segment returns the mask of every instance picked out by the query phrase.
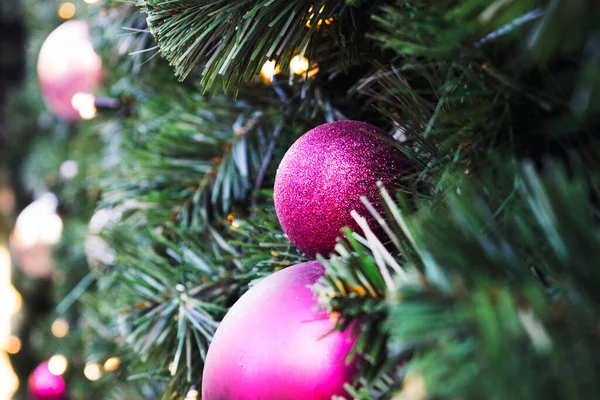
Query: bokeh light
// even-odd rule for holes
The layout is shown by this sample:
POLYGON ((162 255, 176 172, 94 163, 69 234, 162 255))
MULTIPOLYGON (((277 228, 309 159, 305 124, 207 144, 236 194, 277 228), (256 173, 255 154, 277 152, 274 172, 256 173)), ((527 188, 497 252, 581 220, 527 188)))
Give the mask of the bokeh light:
POLYGON ((92 381, 96 381, 101 378, 102 374, 102 372, 101 368, 98 364, 92 363, 90 363, 85 366, 84 371, 84 375, 88 380, 92 381))
POLYGON ((51 327, 52 334, 56 337, 58 338, 62 338, 66 336, 68 334, 70 327, 67 321, 61 318, 59 318, 54 321, 51 327))
POLYGON ((63 375, 66 370, 68 366, 68 360, 64 355, 60 354, 56 354, 51 357, 48 361, 48 369, 53 375, 58 376, 63 375))
POLYGON ((58 10, 58 16, 63 19, 70 19, 75 15, 76 11, 76 7, 73 3, 69 2, 65 2, 60 5, 60 6, 58 10))

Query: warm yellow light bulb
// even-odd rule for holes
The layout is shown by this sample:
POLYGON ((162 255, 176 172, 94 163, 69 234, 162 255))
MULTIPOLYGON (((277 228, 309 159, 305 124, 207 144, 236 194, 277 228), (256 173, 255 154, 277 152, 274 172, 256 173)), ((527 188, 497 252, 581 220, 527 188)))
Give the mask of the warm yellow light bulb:
POLYGON ((233 220, 231 224, 232 228, 235 229, 239 228, 240 226, 240 224, 237 220, 233 220))
POLYGON ((6 352, 10 354, 16 354, 21 350, 22 344, 21 340, 16 336, 14 336, 14 335, 10 337, 6 347, 6 352))
POLYGON ((64 355, 60 354, 56 354, 51 357, 48 361, 48 369, 53 375, 60 376, 65 372, 68 366, 68 361, 64 355))
POLYGON ((84 374, 87 379, 91 381, 95 381, 99 379, 102 375, 102 371, 100 366, 94 363, 90 363, 85 366, 84 370, 84 374))
POLYGON ((94 4, 98 2, 98 0, 83 0, 86 2, 84 3, 90 4, 94 4))
POLYGON ((63 19, 68 19, 72 18, 75 14, 76 12, 76 8, 74 4, 70 2, 65 2, 60 5, 58 12, 58 16, 63 19))
POLYGON ((185 400, 197 400, 199 395, 199 394, 198 390, 194 389, 190 389, 186 395, 185 400))
POLYGON ((261 69, 260 76, 267 82, 271 82, 274 76, 278 74, 280 70, 277 66, 275 61, 274 60, 270 60, 266 62, 265 63, 261 69))
POLYGON ((95 103, 95 96, 90 93, 78 92, 73 95, 71 101, 71 105, 75 110, 79 110, 93 107, 95 103))
POLYGON ((52 332, 55 337, 62 338, 66 336, 68 334, 70 327, 67 321, 61 318, 59 318, 52 323, 51 330, 52 332))
POLYGON ((292 59, 290 63, 290 69, 293 73, 297 75, 301 75, 307 72, 309 68, 309 61, 307 58, 300 55, 295 55, 292 59))
POLYGON ((120 359, 117 357, 111 357, 105 361, 104 366, 103 366, 105 371, 114 371, 118 369, 120 365, 120 359))
POLYGON ((82 108, 78 110, 81 118, 85 120, 90 120, 94 118, 95 117, 97 112, 97 108, 93 105, 89 107, 82 108))

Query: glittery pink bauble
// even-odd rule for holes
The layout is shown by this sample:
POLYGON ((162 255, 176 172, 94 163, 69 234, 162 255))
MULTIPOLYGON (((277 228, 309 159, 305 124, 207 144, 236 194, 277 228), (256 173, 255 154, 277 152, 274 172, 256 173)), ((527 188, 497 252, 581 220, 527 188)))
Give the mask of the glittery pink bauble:
POLYGON ((330 400, 333 395, 348 396, 343 388, 344 382, 352 382, 356 369, 354 363, 347 365, 346 360, 356 338, 348 331, 342 332, 336 331, 326 335, 335 326, 326 311, 317 311, 317 301, 313 292, 308 286, 314 284, 324 273, 324 266, 315 260, 281 270, 266 278, 243 295, 227 314, 217 330, 207 354, 203 375, 202 400, 330 400))
POLYGON ((79 112, 71 105, 73 96, 77 93, 92 93, 102 78, 102 63, 100 58, 96 53, 92 45, 89 28, 86 22, 72 20, 62 24, 51 33, 43 44, 38 57, 37 70, 39 80, 44 101, 49 110, 65 120, 76 120, 80 118, 79 112))
POLYGON ((60 376, 56 376, 49 371, 47 362, 43 362, 35 369, 29 378, 28 384, 29 392, 29 396, 31 400, 62 400, 66 399, 66 385, 64 379, 60 376))
POLYGON ((377 181, 381 181, 388 190, 395 190, 399 176, 407 173, 408 167, 399 150, 392 144, 382 138, 386 136, 385 132, 367 123, 347 120, 320 125, 301 136, 288 150, 278 168, 274 188, 274 199, 277 216, 284 231, 292 242, 304 253, 312 257, 319 253, 326 256, 334 250, 337 237, 341 236, 340 229, 346 226, 357 232, 359 228, 350 213, 353 209, 372 222, 371 214, 361 202, 360 197, 364 196, 381 212, 381 203, 377 181))

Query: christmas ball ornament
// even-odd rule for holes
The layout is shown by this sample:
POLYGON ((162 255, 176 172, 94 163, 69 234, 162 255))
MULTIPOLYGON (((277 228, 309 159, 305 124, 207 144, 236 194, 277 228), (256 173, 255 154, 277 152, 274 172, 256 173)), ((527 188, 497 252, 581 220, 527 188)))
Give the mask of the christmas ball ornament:
POLYGON ((334 327, 335 323, 325 311, 317 311, 317 301, 313 292, 308 286, 314 284, 324 273, 324 266, 316 260, 287 268, 269 276, 245 293, 229 311, 218 328, 208 351, 203 372, 202 400, 329 400, 334 395, 348 395, 343 387, 345 382, 352 382, 356 369, 355 363, 347 364, 346 360, 356 338, 351 334, 349 329, 344 332, 335 331, 326 336, 334 327))
POLYGON ((48 362, 43 362, 36 368, 30 376, 28 382, 29 394, 30 400, 62 400, 66 399, 66 385, 64 380, 61 376, 57 376, 51 373, 48 367, 48 362))
POLYGON ((49 110, 65 120, 76 120, 80 118, 80 113, 72 104, 73 97, 78 93, 91 94, 102 78, 102 63, 100 58, 96 53, 92 45, 89 28, 86 22, 73 20, 63 23, 50 34, 44 43, 39 54, 37 66, 38 77, 44 102, 49 110))
POLYGON ((371 214, 362 203, 360 197, 365 196, 375 207, 381 211, 377 181, 382 181, 386 188, 395 190, 399 176, 407 173, 408 166, 401 153, 393 144, 383 138, 387 135, 378 128, 364 122, 345 120, 321 125, 307 132, 296 141, 285 154, 277 170, 274 188, 274 199, 277 216, 283 229, 293 244, 306 254, 313 257, 318 253, 327 255, 334 250, 337 237, 341 236, 340 229, 344 227, 357 230, 358 226, 350 214, 354 209, 362 216, 370 220, 371 214))

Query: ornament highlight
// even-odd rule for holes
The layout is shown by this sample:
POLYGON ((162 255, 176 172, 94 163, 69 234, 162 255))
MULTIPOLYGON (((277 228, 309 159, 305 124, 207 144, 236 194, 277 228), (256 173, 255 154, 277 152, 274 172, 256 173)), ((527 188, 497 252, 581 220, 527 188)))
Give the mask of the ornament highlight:
POLYGON ((281 270, 264 279, 241 297, 228 312, 216 332, 207 354, 203 375, 202 400, 297 400, 329 400, 334 395, 348 395, 343 387, 345 382, 351 382, 356 371, 356 363, 347 364, 346 360, 356 338, 349 332, 331 331, 335 324, 326 311, 317 311, 317 300, 309 286, 315 283, 325 273, 322 263, 311 261, 281 270))
MULTIPOLYGON (((38 59, 37 70, 39 80, 44 101, 49 110, 65 120, 76 120, 82 118, 80 111, 75 108, 72 103, 77 104, 78 100, 73 98, 79 93, 92 93, 102 78, 102 61, 93 49, 88 24, 82 21, 72 20, 64 23, 54 30, 48 37, 41 48, 38 59)), ((82 109, 84 116, 89 117, 96 109, 88 107, 82 109)))
POLYGON ((376 209, 382 211, 377 181, 381 181, 389 189, 398 188, 398 177, 406 174, 410 168, 400 151, 392 144, 381 137, 386 137, 385 132, 367 123, 348 120, 321 125, 307 132, 296 141, 285 154, 277 170, 274 188, 274 199, 276 212, 281 226, 293 244, 306 254, 312 257, 319 253, 325 256, 334 250, 337 237, 341 236, 340 230, 345 226, 357 231, 359 227, 350 214, 354 209, 371 223, 373 218, 361 201, 361 196, 365 196, 376 209))
POLYGON ((48 362, 43 362, 34 370, 29 379, 28 383, 29 393, 32 400, 62 400, 66 399, 66 385, 64 379, 60 376, 55 375, 48 369, 48 362))

